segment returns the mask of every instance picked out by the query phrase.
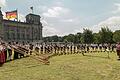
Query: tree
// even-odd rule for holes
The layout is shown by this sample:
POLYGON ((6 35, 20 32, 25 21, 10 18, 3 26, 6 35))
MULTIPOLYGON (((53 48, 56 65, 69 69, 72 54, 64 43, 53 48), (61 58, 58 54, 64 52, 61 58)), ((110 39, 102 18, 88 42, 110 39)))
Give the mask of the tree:
POLYGON ((99 30, 100 38, 100 42, 103 43, 112 43, 114 41, 112 39, 113 35, 112 31, 107 27, 102 27, 100 31, 99 30))
POLYGON ((83 34, 80 39, 80 42, 83 43, 84 43, 83 34))
POLYGON ((91 30, 87 29, 82 29, 84 30, 83 33, 82 37, 84 37, 80 39, 83 39, 83 42, 89 44, 89 43, 93 43, 93 34, 91 30))
POLYGON ((78 33, 74 35, 74 43, 81 43, 81 40, 80 39, 82 34, 80 33, 78 33))
POLYGON ((74 42, 74 34, 69 34, 68 36, 64 36, 64 41, 73 42, 74 42))
POLYGON ((58 38, 58 42, 63 42, 64 41, 63 37, 59 36, 58 38))
POLYGON ((59 41, 59 37, 56 35, 52 36, 44 37, 43 40, 45 42, 58 42, 59 41))
POLYGON ((120 30, 116 30, 113 34, 113 41, 118 42, 120 42, 120 30))
POLYGON ((49 37, 44 37, 43 40, 45 42, 51 42, 52 41, 51 37, 47 36, 49 37))
POLYGON ((100 34, 98 33, 93 33, 93 35, 94 41, 92 42, 96 43, 100 43, 100 34))
POLYGON ((50 38, 52 38, 52 42, 58 42, 58 40, 59 40, 57 35, 55 35, 50 38))

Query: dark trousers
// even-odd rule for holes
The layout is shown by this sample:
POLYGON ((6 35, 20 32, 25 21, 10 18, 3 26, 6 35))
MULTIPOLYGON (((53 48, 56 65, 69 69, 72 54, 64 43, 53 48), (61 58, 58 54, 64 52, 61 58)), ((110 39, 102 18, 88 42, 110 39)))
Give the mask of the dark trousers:
POLYGON ((117 50, 117 54, 120 59, 120 50, 117 50))

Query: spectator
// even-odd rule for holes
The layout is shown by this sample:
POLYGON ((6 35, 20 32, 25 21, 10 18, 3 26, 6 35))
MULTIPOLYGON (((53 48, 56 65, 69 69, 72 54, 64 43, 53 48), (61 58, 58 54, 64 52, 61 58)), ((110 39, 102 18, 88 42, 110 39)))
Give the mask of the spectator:
POLYGON ((5 62, 5 57, 4 48, 2 44, 0 44, 0 68, 5 62))
POLYGON ((118 44, 116 46, 117 54, 119 58, 118 60, 120 60, 120 42, 118 42, 118 44))

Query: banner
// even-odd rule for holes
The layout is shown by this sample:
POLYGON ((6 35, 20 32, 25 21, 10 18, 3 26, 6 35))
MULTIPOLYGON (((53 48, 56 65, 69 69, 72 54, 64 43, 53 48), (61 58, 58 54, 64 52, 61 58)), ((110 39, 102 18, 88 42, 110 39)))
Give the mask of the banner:
POLYGON ((14 11, 6 12, 6 18, 9 19, 17 19, 17 10, 14 11))

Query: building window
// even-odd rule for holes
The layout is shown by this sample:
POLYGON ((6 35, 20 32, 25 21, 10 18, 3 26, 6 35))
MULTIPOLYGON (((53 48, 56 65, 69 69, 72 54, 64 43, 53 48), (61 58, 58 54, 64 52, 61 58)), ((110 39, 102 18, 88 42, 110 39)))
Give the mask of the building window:
POLYGON ((22 38, 24 41, 25 38, 25 34, 23 32, 22 34, 22 38))
POLYGON ((12 39, 15 40, 15 33, 12 33, 12 39))
POLYGON ((6 39, 10 39, 9 34, 9 32, 6 32, 6 39))
POLYGON ((27 40, 29 40, 30 39, 30 35, 28 33, 27 35, 27 40))
POLYGON ((25 33, 23 33, 23 37, 24 41, 26 38, 25 37, 25 33))
POLYGON ((20 33, 18 33, 17 38, 18 39, 20 39, 20 33))

